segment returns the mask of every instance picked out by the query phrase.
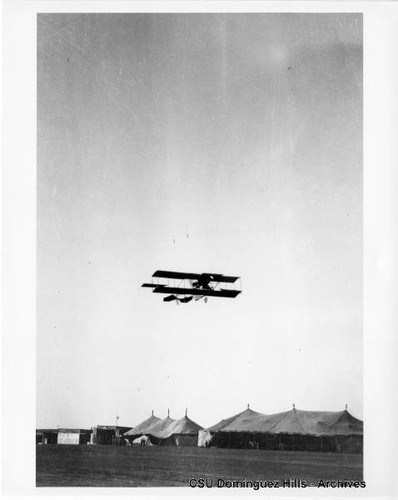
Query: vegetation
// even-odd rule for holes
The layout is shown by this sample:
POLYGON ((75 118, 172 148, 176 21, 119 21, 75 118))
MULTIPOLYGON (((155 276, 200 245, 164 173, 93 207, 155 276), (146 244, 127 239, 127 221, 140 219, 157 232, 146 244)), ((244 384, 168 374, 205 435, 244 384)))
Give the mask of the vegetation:
POLYGON ((308 481, 318 482, 320 478, 358 480, 362 480, 362 455, 327 453, 273 451, 265 450, 241 450, 210 448, 156 447, 77 446, 58 445, 37 445, 37 486, 96 486, 100 487, 189 486, 190 478, 212 478, 216 482, 218 478, 229 480, 282 480, 286 478, 301 478, 308 481))

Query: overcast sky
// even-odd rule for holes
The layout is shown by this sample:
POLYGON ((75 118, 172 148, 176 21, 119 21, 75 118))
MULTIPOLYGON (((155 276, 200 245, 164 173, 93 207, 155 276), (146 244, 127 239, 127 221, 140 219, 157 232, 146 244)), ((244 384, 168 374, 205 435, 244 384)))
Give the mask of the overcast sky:
POLYGON ((362 419, 362 23, 361 14, 47 14, 38 16, 38 224, 37 427, 88 427, 98 424, 114 424, 117 414, 121 425, 134 425, 147 418, 153 408, 156 416, 182 417, 187 406, 190 417, 205 427, 246 408, 247 403, 258 412, 271 413, 290 409, 341 410, 346 403, 353 414, 362 419), (163 303, 160 295, 139 287, 158 269, 195 272, 214 272, 241 276, 243 293, 235 299, 218 298, 186 304, 163 303))

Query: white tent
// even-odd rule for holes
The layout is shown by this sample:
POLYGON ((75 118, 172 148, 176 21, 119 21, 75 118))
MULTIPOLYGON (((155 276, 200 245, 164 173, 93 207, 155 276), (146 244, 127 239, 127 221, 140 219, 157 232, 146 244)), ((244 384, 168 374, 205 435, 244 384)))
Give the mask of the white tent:
POLYGON ((146 435, 142 435, 133 440, 132 443, 133 445, 146 446, 153 446, 152 441, 151 443, 150 437, 146 435))

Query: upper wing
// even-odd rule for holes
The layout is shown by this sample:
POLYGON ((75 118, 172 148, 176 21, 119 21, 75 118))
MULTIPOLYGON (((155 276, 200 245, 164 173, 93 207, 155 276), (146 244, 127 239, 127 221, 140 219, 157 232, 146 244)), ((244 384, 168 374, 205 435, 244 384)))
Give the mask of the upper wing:
POLYGON ((156 277, 164 278, 179 279, 190 279, 194 280, 200 278, 201 274, 193 273, 176 272, 170 271, 166 271, 158 270, 151 276, 156 277))
POLYGON ((208 278, 209 281, 219 282, 232 283, 236 281, 240 277, 226 276, 220 274, 204 273, 198 274, 200 273, 190 273, 167 271, 157 270, 153 275, 153 277, 167 278, 176 279, 184 279, 197 280, 203 277, 208 278))
POLYGON ((239 277, 227 276, 220 274, 203 273, 202 276, 209 278, 209 281, 218 282, 232 283, 239 279, 239 277))

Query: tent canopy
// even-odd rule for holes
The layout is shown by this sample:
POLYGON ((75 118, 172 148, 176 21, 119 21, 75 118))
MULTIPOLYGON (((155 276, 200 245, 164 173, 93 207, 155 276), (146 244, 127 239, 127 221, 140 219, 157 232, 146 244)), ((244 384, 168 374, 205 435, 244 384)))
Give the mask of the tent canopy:
POLYGON ((322 435, 328 436, 332 435, 337 436, 337 435, 344 436, 350 435, 363 436, 363 421, 360 420, 351 415, 348 411, 344 410, 341 414, 340 418, 325 431, 322 435))
POLYGON ((151 415, 148 419, 147 419, 125 433, 124 432, 124 436, 130 436, 146 434, 151 428, 161 421, 161 419, 155 416, 154 417, 153 411, 151 415))
POLYGON ((198 434, 199 430, 204 429, 200 425, 193 421, 186 415, 178 421, 171 419, 169 415, 163 419, 156 417, 153 414, 146 420, 124 434, 124 436, 137 436, 146 435, 157 439, 158 440, 166 439, 175 434, 190 436, 198 434))
POLYGON ((186 415, 178 421, 176 421, 174 425, 169 428, 169 436, 174 434, 193 435, 198 433, 198 431, 204 429, 200 425, 190 419, 186 415))
POLYGON ((159 439, 164 439, 168 437, 172 434, 171 430, 176 421, 168 416, 167 417, 162 420, 161 420, 148 430, 147 434, 148 434, 159 439))
POLYGON ((287 434, 312 435, 320 436, 323 435, 350 435, 354 434, 359 435, 363 434, 363 423, 354 417, 346 410, 338 412, 312 411, 303 411, 294 408, 290 411, 269 415, 259 415, 246 418, 237 418, 223 426, 220 426, 215 430, 225 432, 243 432, 254 433, 287 434))
POLYGON ((249 408, 233 416, 223 420, 205 430, 212 432, 216 432, 222 430, 226 427, 230 425, 234 424, 238 427, 257 417, 264 416, 266 416, 249 408))

